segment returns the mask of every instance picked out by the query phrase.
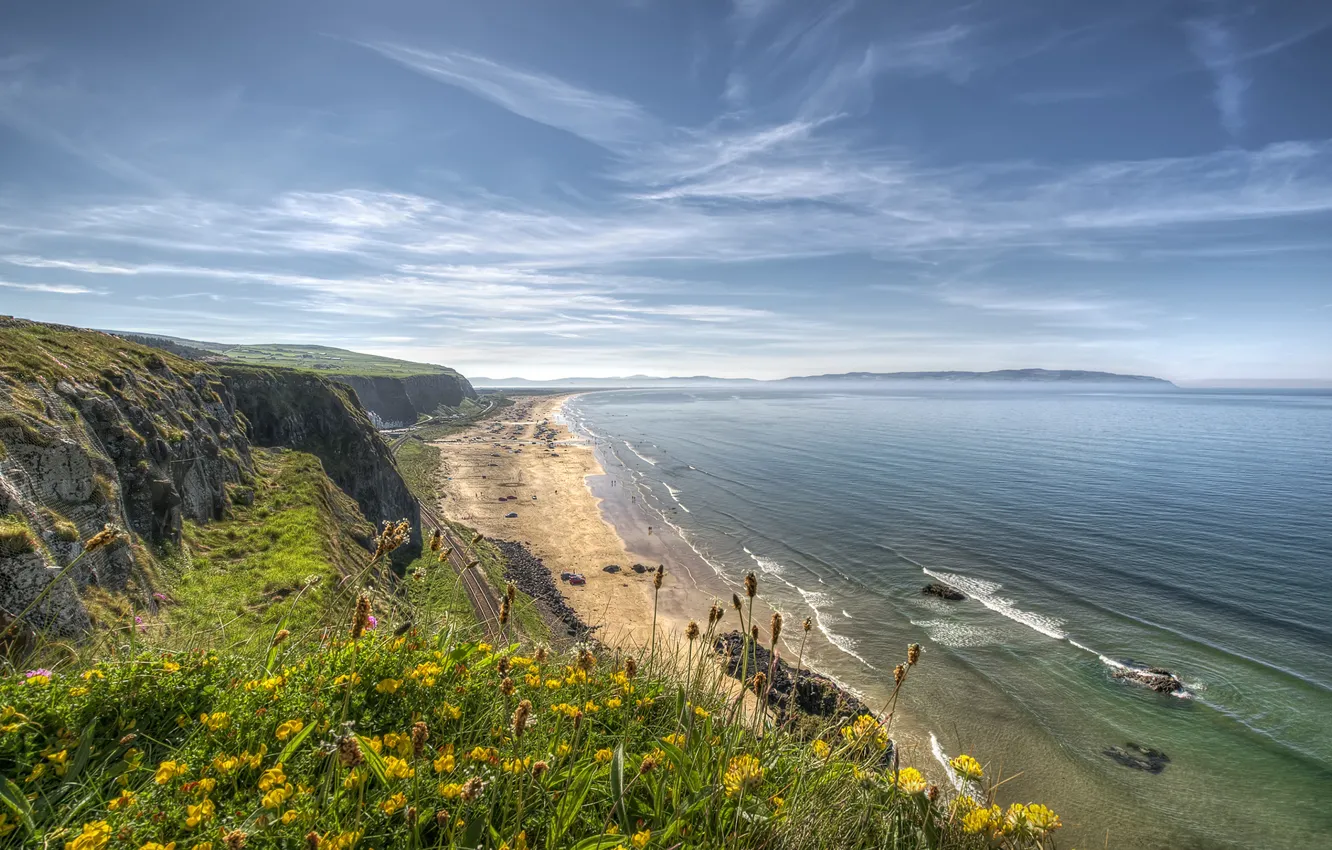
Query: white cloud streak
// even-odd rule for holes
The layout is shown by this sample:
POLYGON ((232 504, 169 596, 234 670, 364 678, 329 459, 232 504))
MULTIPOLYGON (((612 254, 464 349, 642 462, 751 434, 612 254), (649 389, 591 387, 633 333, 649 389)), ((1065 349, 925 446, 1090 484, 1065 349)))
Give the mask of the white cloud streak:
POLYGON ((1251 82, 1241 67, 1241 59, 1232 32, 1220 18, 1208 18, 1189 21, 1186 26, 1191 49, 1213 78, 1214 84, 1213 98, 1223 126, 1233 136, 1238 135, 1244 128, 1245 121, 1243 97, 1251 82))

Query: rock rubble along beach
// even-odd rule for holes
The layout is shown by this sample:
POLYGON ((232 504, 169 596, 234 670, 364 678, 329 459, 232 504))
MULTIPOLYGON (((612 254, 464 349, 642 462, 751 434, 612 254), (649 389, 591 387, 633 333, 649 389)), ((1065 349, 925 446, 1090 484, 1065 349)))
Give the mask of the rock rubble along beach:
POLYGON ((566 626, 567 635, 578 640, 585 640, 596 627, 588 627, 568 604, 542 560, 531 554, 522 544, 512 541, 494 540, 495 544, 505 556, 506 564, 504 576, 566 626))
POLYGON ((715 638, 714 650, 726 658, 727 672, 734 678, 752 678, 756 672, 764 673, 770 685, 766 701, 777 709, 779 719, 787 715, 794 695, 794 708, 807 714, 823 717, 849 717, 870 713, 868 708, 856 697, 832 680, 802 667, 797 676, 792 666, 779 657, 773 671, 773 652, 753 641, 747 665, 744 659, 744 641, 740 633, 734 630, 715 638))

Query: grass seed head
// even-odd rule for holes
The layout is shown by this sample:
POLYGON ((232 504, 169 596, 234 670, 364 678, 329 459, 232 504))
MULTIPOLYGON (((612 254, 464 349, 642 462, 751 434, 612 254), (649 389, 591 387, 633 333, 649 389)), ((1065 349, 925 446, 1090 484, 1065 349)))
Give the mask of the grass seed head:
POLYGON ((755 574, 751 570, 746 576, 744 582, 746 594, 751 599, 756 596, 758 587, 758 582, 755 574))
POLYGON ((690 620, 685 630, 685 637, 691 642, 698 638, 700 631, 698 624, 694 621, 690 620))
POLYGON ((783 618, 780 612, 774 612, 772 616, 770 624, 771 640, 775 648, 783 628, 783 618))

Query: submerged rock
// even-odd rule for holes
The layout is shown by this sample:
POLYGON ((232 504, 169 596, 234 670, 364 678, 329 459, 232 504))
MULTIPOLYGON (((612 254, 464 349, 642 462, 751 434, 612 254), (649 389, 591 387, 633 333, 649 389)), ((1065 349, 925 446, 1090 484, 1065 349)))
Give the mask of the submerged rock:
POLYGON ((922 588, 922 594, 931 595, 948 600, 955 601, 965 600, 966 596, 961 592, 945 584, 936 582, 932 582, 922 588))
POLYGON ((1169 670, 1154 667, 1124 666, 1113 669, 1112 677, 1148 687, 1159 693, 1168 694, 1177 694, 1185 692, 1185 688, 1181 680, 1169 670))
POLYGON ((1124 747, 1112 746, 1102 751, 1104 755, 1122 765, 1134 769, 1154 774, 1160 774, 1170 762, 1170 758, 1162 751, 1141 746, 1129 741, 1124 747))

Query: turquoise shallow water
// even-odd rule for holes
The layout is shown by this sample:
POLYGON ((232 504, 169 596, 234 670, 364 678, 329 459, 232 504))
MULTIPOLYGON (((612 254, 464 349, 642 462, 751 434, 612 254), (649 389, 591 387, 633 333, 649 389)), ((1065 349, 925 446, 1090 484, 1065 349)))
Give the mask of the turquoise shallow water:
POLYGON ((1010 777, 1009 799, 1050 801, 1069 824, 1061 845, 1129 847, 1332 847, 1332 478, 1332 394, 1313 392, 1079 392, 908 390, 885 392, 624 391, 580 395, 565 411, 596 443, 609 473, 623 478, 650 514, 668 522, 729 582, 755 568, 768 598, 793 620, 815 616, 821 637, 812 651, 815 665, 871 696, 881 693, 906 642, 921 641, 927 653, 905 697, 914 761, 943 778, 934 755, 967 750, 1010 777), (1161 695, 1111 679, 1112 664, 1130 660, 1167 667, 1188 683, 1188 698, 1161 695), (1171 763, 1157 776, 1123 767, 1104 752, 1130 743, 1165 751, 1171 763), (962 587, 970 599, 949 603, 919 594, 932 574, 962 587))

